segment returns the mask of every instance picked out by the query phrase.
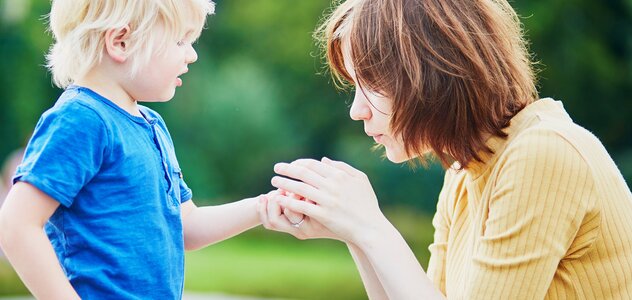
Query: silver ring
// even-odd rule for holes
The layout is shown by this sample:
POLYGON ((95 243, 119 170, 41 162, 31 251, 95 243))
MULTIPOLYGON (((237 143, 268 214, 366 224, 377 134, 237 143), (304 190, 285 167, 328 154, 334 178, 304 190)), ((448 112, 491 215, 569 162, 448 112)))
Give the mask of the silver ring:
POLYGON ((302 223, 304 222, 304 218, 299 221, 300 222, 294 223, 290 223, 291 225, 292 226, 296 228, 299 228, 302 223))

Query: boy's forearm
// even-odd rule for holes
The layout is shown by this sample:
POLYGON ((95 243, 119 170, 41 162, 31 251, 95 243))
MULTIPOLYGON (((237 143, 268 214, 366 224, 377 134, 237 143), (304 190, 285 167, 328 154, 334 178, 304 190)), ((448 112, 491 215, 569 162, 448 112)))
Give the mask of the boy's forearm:
POLYGON ((33 296, 38 299, 81 299, 71 285, 64 273, 60 265, 52 247, 42 228, 35 226, 30 227, 24 227, 14 230, 7 228, 3 228, 2 233, 2 247, 9 261, 33 296))
MULTIPOLYGON (((185 247, 188 250, 194 250, 227 239, 243 232, 260 224, 256 209, 257 203, 257 198, 247 198, 242 200, 217 206, 195 207, 189 213, 183 214, 183 224, 185 247)), ((189 201, 182 205, 194 206, 194 204, 189 201)))

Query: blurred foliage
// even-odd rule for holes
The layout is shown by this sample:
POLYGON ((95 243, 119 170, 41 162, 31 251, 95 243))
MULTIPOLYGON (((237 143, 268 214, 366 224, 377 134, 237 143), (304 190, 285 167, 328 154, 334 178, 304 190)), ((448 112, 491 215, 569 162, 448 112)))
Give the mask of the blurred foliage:
MULTIPOLYGON (((219 203, 259 194, 269 190, 273 163, 304 157, 318 158, 325 156, 346 161, 368 174, 383 205, 406 204, 426 212, 433 212, 437 195, 442 183, 442 169, 435 164, 428 169, 413 170, 405 165, 394 165, 382 158, 382 153, 369 151, 373 142, 363 134, 362 125, 347 118, 351 95, 335 90, 328 75, 324 74, 318 48, 314 43, 311 33, 330 6, 330 1, 262 0, 218 0, 216 14, 209 18, 207 29, 196 45, 199 59, 184 78, 184 85, 170 103, 149 104, 164 116, 170 129, 186 179, 199 202, 219 203)), ((536 59, 540 62, 540 94, 562 100, 575 121, 595 133, 605 144, 629 182, 632 178, 632 48, 631 2, 627 0, 590 1, 583 0, 517 0, 512 3, 521 16, 536 59)), ((44 68, 44 56, 51 41, 43 16, 49 11, 50 2, 45 0, 0 0, 0 87, 0 102, 3 108, 0 112, 0 158, 26 143, 40 114, 52 104, 61 91, 52 86, 50 76, 44 68)))
MULTIPOLYGON (((336 91, 326 75, 311 33, 330 5, 330 1, 262 0, 218 0, 216 15, 209 17, 208 28, 196 45, 199 59, 184 78, 184 84, 171 102, 149 105, 161 113, 169 126, 187 182, 194 191, 198 204, 225 202, 268 192, 273 163, 304 157, 319 158, 323 156, 346 161, 367 173, 384 208, 400 205, 416 208, 387 214, 403 233, 423 263, 427 262, 427 245, 433 237, 429 219, 416 211, 432 214, 442 181, 442 169, 438 166, 414 170, 405 165, 395 165, 383 159, 380 152, 369 151, 373 141, 364 135, 361 123, 352 121, 347 117, 351 94, 336 91)), ((540 95, 561 100, 575 121, 596 134, 603 142, 629 183, 632 179, 632 31, 632 0, 589 1, 585 0, 516 0, 511 3, 520 14, 536 60, 540 61, 540 95)), ((52 85, 50 76, 44 67, 44 56, 51 42, 43 16, 48 12, 51 3, 46 0, 0 0, 0 141, 0 159, 25 144, 40 114, 52 105, 61 91, 52 85)), ((340 279, 350 288, 335 295, 347 295, 349 299, 359 297, 360 283, 344 247, 272 237, 285 251, 274 248, 259 249, 262 238, 255 233, 189 255, 188 272, 216 271, 220 274, 231 274, 216 268, 235 266, 236 260, 221 262, 232 251, 248 260, 272 260, 276 265, 256 265, 277 282, 280 275, 273 252, 280 251, 288 258, 300 260, 306 257, 300 251, 322 263, 326 260, 317 251, 330 251, 326 259, 339 266, 333 269, 351 279, 340 279)), ((19 293, 25 290, 17 281, 4 279, 12 276, 0 267, 0 292, 19 293)), ((188 289, 205 289, 204 274, 187 276, 188 289)), ((284 295, 260 290, 264 295, 284 295)), ((304 261, 307 267, 315 262, 304 261)))

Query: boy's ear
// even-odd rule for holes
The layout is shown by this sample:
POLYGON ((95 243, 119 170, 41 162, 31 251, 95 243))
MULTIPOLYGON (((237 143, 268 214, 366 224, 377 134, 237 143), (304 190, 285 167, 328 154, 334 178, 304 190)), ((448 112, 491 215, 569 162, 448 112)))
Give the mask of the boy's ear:
POLYGON ((105 49, 107 54, 116 62, 121 63, 125 62, 128 57, 129 41, 129 37, 131 33, 129 25, 124 27, 112 29, 108 29, 105 34, 105 49))

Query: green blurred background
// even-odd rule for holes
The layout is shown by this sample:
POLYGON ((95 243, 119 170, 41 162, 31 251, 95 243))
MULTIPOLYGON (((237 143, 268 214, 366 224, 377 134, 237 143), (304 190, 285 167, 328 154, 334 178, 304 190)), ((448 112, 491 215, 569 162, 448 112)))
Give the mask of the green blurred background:
MULTIPOLYGON (((185 176, 198 205, 223 203, 268 192, 273 163, 304 157, 318 158, 325 156, 346 161, 367 173, 385 211, 405 236, 424 266, 428 259, 427 246, 432 240, 431 218, 442 181, 442 169, 436 165, 414 171, 406 165, 395 165, 381 158, 381 153, 369 151, 373 141, 364 135, 361 123, 351 121, 348 116, 351 94, 334 90, 330 77, 324 74, 318 49, 310 34, 331 4, 329 0, 217 0, 216 15, 209 17, 207 29, 196 45, 199 59, 184 78, 184 84, 171 102, 148 105, 161 113, 169 126, 185 176)), ((632 0, 517 0, 511 3, 521 16, 536 59, 541 62, 540 95, 561 100, 575 121, 597 135, 605 145, 629 183, 632 175, 632 0)), ((297 241, 286 235, 257 229, 236 238, 187 255, 186 290, 301 299, 365 299, 362 285, 344 245, 330 241, 297 241)), ((53 86, 50 75, 44 67, 44 56, 51 41, 43 16, 49 11, 50 2, 46 0, 0 0, 0 160, 25 145, 41 113, 51 106, 61 91, 53 86)), ((27 293, 6 262, 0 262, 0 295, 27 293)))

